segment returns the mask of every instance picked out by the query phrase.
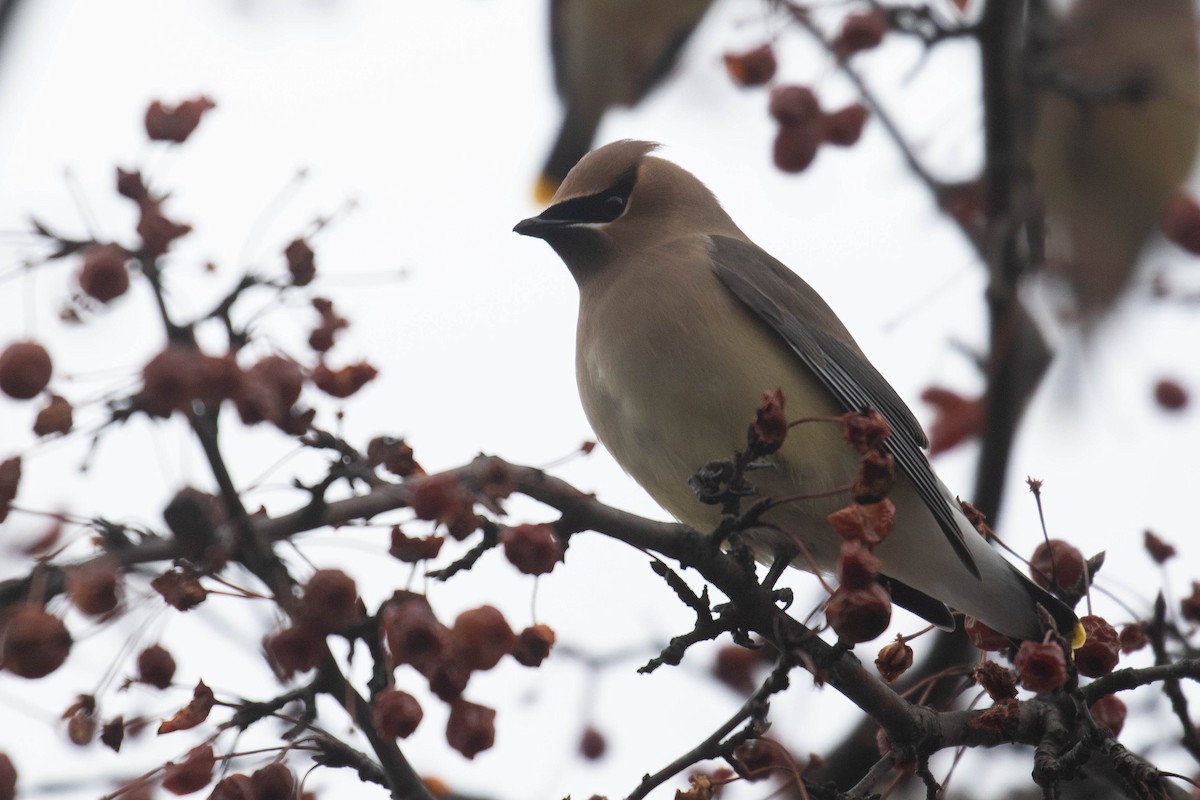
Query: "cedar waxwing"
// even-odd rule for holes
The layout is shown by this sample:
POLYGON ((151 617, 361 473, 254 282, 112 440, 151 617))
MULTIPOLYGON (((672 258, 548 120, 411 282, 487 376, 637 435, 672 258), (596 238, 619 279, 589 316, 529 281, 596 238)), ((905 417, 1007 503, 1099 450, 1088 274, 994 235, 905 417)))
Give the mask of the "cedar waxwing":
MULTIPOLYGON (((699 467, 744 448, 747 427, 765 391, 782 388, 790 419, 831 416, 871 407, 882 414, 892 430, 884 446, 895 457, 897 480, 889 495, 896 508, 896 528, 875 550, 894 601, 947 628, 954 625, 944 603, 1011 637, 1036 640, 1042 636, 1036 604, 1048 609, 1062 633, 1078 641, 1079 627, 1072 610, 1027 579, 997 553, 969 523, 922 453, 927 440, 918 422, 886 380, 871 365, 832 310, 803 280, 750 241, 698 179, 673 163, 648 155, 657 145, 623 140, 591 152, 570 172, 544 213, 516 224, 515 232, 544 239, 565 262, 580 290, 576 359, 577 382, 583 406, 595 433, 623 468, 676 518, 699 531, 713 530, 721 509, 698 502, 687 482, 699 467)), ((826 515, 848 504, 860 457, 843 441, 840 425, 817 423, 794 427, 768 467, 750 473, 760 495, 777 499, 842 490, 827 497, 784 503, 773 508, 743 537, 764 562, 797 549, 787 541, 801 540, 821 571, 834 570, 841 544, 826 515)))
POLYGON ((591 149, 593 138, 605 111, 612 105, 635 106, 673 67, 679 54, 713 0, 550 0, 550 39, 556 87, 564 108, 564 120, 535 188, 537 202, 546 203, 571 168, 591 149))
POLYGON ((1035 177, 1045 205, 1047 228, 1046 252, 1048 271, 1064 276, 1085 319, 1104 312, 1126 286, 1146 242, 1157 231, 1170 202, 1191 170, 1200 132, 1200 81, 1195 0, 1079 0, 1041 36, 1049 42, 1045 63, 1036 66, 1041 83, 1031 153, 1035 177))

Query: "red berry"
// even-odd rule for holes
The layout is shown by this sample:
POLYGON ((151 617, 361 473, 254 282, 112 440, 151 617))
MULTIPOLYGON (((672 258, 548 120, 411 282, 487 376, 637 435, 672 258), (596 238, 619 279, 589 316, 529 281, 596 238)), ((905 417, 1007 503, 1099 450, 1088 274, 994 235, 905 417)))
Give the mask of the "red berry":
POLYGON ((854 644, 871 640, 883 633, 890 623, 891 599, 887 591, 877 583, 872 583, 862 588, 849 589, 844 586, 838 588, 828 600, 826 608, 826 618, 841 640, 854 644))
POLYGON ((1085 676, 1095 678, 1111 673, 1119 661, 1120 651, 1120 641, 1116 630, 1103 618, 1092 615, 1087 615, 1079 618, 1087 637, 1085 643, 1073 652, 1079 673, 1085 676))
POLYGON ((70 403, 64 398, 58 395, 51 395, 46 406, 38 411, 33 428, 35 435, 42 437, 57 433, 64 434, 70 431, 73 425, 73 409, 70 403))
POLYGON ((997 651, 1006 650, 1012 644, 1010 639, 980 622, 974 617, 966 616, 964 622, 964 630, 972 644, 980 650, 989 651, 997 651))
POLYGON ((0 649, 0 666, 18 676, 29 679, 41 678, 58 669, 66 659, 72 644, 72 638, 61 620, 37 605, 28 603, 17 606, 9 615, 7 623, 0 635, 2 642, 0 649))
POLYGON ((306 584, 301 605, 301 613, 304 624, 321 634, 333 633, 350 625, 358 618, 357 593, 355 581, 341 570, 325 568, 314 573, 306 584))
POLYGON ((538 624, 522 630, 518 636, 512 650, 513 657, 519 663, 528 667, 538 667, 549 654, 555 642, 556 637, 554 632, 550 627, 543 624, 538 624))
POLYGON ((1179 411, 1187 406, 1189 398, 1187 390, 1178 382, 1170 379, 1161 379, 1155 383, 1154 393, 1156 402, 1161 408, 1171 411, 1179 411))
POLYGON ((858 102, 828 114, 824 119, 825 140, 837 146, 849 146, 855 144, 860 138, 868 116, 867 108, 858 102))
POLYGON ((814 124, 783 123, 777 132, 773 147, 773 159, 776 167, 785 172, 796 173, 803 171, 813 162, 821 142, 821 136, 814 124))
POLYGON ((1048 692, 1060 688, 1066 682, 1066 662, 1062 647, 1054 642, 1044 642, 1023 641, 1020 646, 1015 657, 1014 662, 1021 684, 1032 691, 1039 692, 1048 692))
POLYGON ((285 628, 267 637, 264 641, 264 649, 272 668, 280 680, 287 680, 297 673, 306 672, 319 666, 324 658, 325 650, 322 637, 305 627, 285 628))
POLYGON ((850 14, 845 18, 842 28, 834 43, 834 48, 839 58, 844 59, 855 53, 878 46, 887 30, 888 24, 886 13, 878 8, 867 12, 850 14))
POLYGON ((93 616, 101 616, 114 610, 118 604, 122 585, 121 575, 115 560, 105 557, 68 570, 66 581, 66 591, 73 604, 83 613, 93 616))
POLYGON ((551 572, 558 562, 562 560, 562 548, 551 526, 544 524, 524 524, 502 530, 500 538, 506 558, 524 574, 539 575, 551 572))
POLYGON ((177 795, 189 794, 207 786, 212 779, 212 775, 215 764, 215 757, 211 745, 205 744, 191 750, 181 763, 169 763, 165 766, 162 787, 177 795))
POLYGON ((291 770, 284 764, 280 762, 274 762, 254 772, 250 777, 251 787, 254 793, 254 800, 293 800, 295 793, 295 778, 291 770))
POLYGON ((589 726, 584 729, 580 740, 579 747, 580 752, 586 760, 596 760, 602 757, 606 751, 607 747, 607 743, 603 735, 593 727, 589 726))
POLYGON ((417 700, 406 692, 395 689, 388 689, 379 693, 372 701, 372 718, 376 729, 381 735, 391 738, 405 738, 414 732, 423 718, 423 712, 417 700))
POLYGON ((727 72, 735 84, 742 87, 760 86, 768 82, 774 77, 777 67, 777 62, 771 43, 767 43, 740 54, 725 54, 723 58, 727 72))
POLYGON ((285 249, 285 256, 292 279, 293 286, 305 286, 312 282, 316 274, 315 257, 313 250, 306 240, 301 237, 290 242, 285 249))
POLYGON ((155 687, 159 689, 166 689, 171 685, 176 669, 176 662, 168 651, 159 645, 152 645, 141 652, 137 658, 138 678, 141 682, 155 687))
POLYGON ((769 99, 768 110, 772 117, 784 125, 816 121, 821 115, 820 106, 816 96, 809 87, 797 85, 780 85, 771 90, 769 99))
POLYGON ((1038 545, 1034 552, 1029 568, 1031 576, 1037 584, 1046 589, 1055 588, 1066 590, 1076 589, 1083 580, 1086 566, 1084 557, 1076 547, 1062 540, 1052 539, 1038 545))
POLYGON ((105 304, 127 292, 130 285, 129 273, 126 265, 129 255, 125 249, 113 243, 89 245, 82 252, 82 265, 77 277, 80 288, 83 293, 105 304))
POLYGON ((10 344, 0 355, 0 391, 15 399, 28 400, 38 395, 49 383, 52 373, 52 364, 49 354, 43 346, 33 341, 20 341, 10 344))
POLYGON ((489 670, 496 666, 502 657, 511 650, 517 638, 500 611, 488 604, 478 608, 462 612, 456 619, 451 630, 451 636, 456 655, 470 670, 489 670))
POLYGON ((496 712, 490 708, 459 699, 452 703, 446 731, 447 741, 453 748, 469 759, 473 759, 477 754, 492 747, 494 743, 495 733, 494 721, 496 712))
POLYGON ((1090 707, 1091 714, 1099 724, 1105 727, 1116 737, 1120 734, 1127 715, 1127 708, 1125 703, 1114 694, 1107 694, 1096 700, 1090 707))

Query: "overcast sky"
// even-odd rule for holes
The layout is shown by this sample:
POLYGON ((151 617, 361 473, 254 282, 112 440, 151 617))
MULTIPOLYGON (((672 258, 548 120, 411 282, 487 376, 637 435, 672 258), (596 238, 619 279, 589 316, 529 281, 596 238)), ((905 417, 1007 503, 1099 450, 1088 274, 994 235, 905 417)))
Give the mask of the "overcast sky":
MULTIPOLYGON (((354 322, 331 355, 337 363, 368 357, 382 373, 336 420, 328 403, 318 420, 360 443, 379 433, 405 434, 429 470, 459 465, 481 450, 533 465, 549 464, 592 437, 573 388, 574 284, 548 246, 510 233, 515 221, 535 213, 531 184, 557 125, 542 0, 440 0, 434 3, 284 1, 37 0, 17 19, 0 56, 0 342, 31 335, 48 343, 56 360, 55 390, 79 401, 132 385, 140 365, 164 343, 140 290, 80 328, 56 321, 74 265, 17 273, 30 250, 20 232, 30 213, 70 235, 129 236, 132 211, 112 192, 115 166, 141 167, 173 195, 167 211, 196 227, 173 262, 181 307, 203 309, 249 265, 274 265, 283 246, 316 217, 355 205, 315 239, 322 293, 354 322), (218 105, 182 149, 145 145, 140 121, 149 99, 175 101, 199 93, 218 105)), ((725 78, 719 55, 780 34, 782 78, 815 85, 829 107, 854 100, 853 92, 801 33, 772 23, 757 0, 725 0, 700 29, 671 80, 638 111, 610 114, 599 138, 649 138, 709 184, 745 232, 821 290, 875 362, 926 422, 920 390, 937 382, 971 393, 981 384, 962 350, 983 344, 982 273, 962 238, 941 218, 874 123, 856 148, 824 151, 802 176, 783 176, 772 168, 765 91, 739 91, 725 78)), ((451 779, 458 788, 513 798, 624 793, 718 725, 741 700, 704 680, 705 653, 662 675, 636 677, 634 668, 689 622, 635 552, 580 536, 567 561, 538 587, 498 562, 429 593, 443 617, 485 601, 499 606, 518 628, 536 619, 557 628, 566 647, 617 660, 595 674, 570 655, 537 673, 508 667, 472 680, 468 698, 501 709, 497 748, 469 763, 443 746, 439 703, 426 703, 427 721, 406 749, 421 770, 451 779), (571 760, 581 719, 589 717, 610 736, 611 757, 593 766, 571 760)), ((1075 540, 1087 553, 1108 549, 1111 587, 1142 611, 1160 580, 1141 552, 1141 530, 1151 526, 1181 547, 1185 561, 1172 567, 1180 592, 1200 558, 1194 537, 1195 415, 1162 413, 1153 405, 1152 382, 1164 374, 1200 387, 1192 309, 1142 299, 1128 302, 1088 349, 1062 334, 1063 353, 1034 403, 1014 458, 1001 535, 1026 554, 1038 541, 1036 510, 1020 486, 1026 474, 1044 478, 1051 534, 1075 540)), ((26 455, 22 504, 160 525, 160 508, 179 485, 211 485, 202 460, 179 425, 134 423, 104 438, 81 478, 87 437, 34 447, 31 406, 0 399, 0 457, 26 455)), ((232 635, 250 649, 236 676, 258 672, 257 640, 267 609, 217 606, 190 625, 150 610, 104 632, 72 615, 85 640, 64 671, 35 686, 0 674, 0 700, 30 724, 0 725, 0 750, 16 754, 26 787, 61 778, 124 775, 136 768, 104 751, 71 751, 71 777, 59 761, 29 761, 64 738, 52 722, 73 693, 94 691, 95 666, 141 625, 181 652, 181 683, 210 675, 186 655, 196 633, 238 624, 232 635)), ((860 59, 922 156, 945 178, 968 176, 979 157, 977 88, 969 46, 954 43, 922 63, 919 49, 904 45, 860 59)), ((359 575, 364 597, 379 599, 409 579, 401 564, 378 567, 383 530, 310 536, 304 555, 359 575)), ((260 484, 250 503, 291 509, 291 463, 261 476, 292 447, 270 431, 241 432, 226 433, 239 485, 260 484)), ((776 706, 781 734, 803 750, 829 741, 822 728, 849 706, 801 677, 776 706)), ((600 451, 554 470, 609 503, 660 518, 664 514, 600 451)), ((290 311, 259 301, 270 342, 301 357, 315 315, 298 299, 290 311)), ((973 447, 964 447, 935 464, 952 490, 969 496, 973 447)), ((271 693, 269 676, 209 681, 227 692, 271 693)), ((16 539, 33 536, 43 523, 15 515, 2 529, 16 539)), ((147 713, 168 713, 185 693, 141 699, 147 713)), ((84 430, 102 421, 102 405, 77 412, 84 430)), ((159 758, 179 756, 183 742, 158 742, 159 758)), ((548 520, 546 510, 519 504, 521 519, 548 520)), ((790 581, 808 598, 816 582, 799 574, 790 581)), ((326 720, 336 734, 348 729, 336 710, 326 720)), ((1153 254, 1153 266, 1178 258, 1164 249, 1153 254)), ((319 772, 313 786, 333 786, 335 778, 319 772)))

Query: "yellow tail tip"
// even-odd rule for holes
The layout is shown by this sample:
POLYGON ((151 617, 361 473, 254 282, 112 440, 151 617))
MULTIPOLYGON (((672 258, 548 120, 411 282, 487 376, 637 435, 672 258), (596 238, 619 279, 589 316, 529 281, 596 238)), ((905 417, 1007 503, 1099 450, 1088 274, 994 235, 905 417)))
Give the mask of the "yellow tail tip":
POLYGON ((1083 646, 1087 638, 1085 630, 1081 623, 1076 622, 1073 631, 1071 641, 1071 647, 1073 651, 1083 646))
POLYGON ((548 176, 543 174, 536 181, 533 192, 534 198, 537 203, 543 205, 548 204, 558 189, 559 182, 548 176))

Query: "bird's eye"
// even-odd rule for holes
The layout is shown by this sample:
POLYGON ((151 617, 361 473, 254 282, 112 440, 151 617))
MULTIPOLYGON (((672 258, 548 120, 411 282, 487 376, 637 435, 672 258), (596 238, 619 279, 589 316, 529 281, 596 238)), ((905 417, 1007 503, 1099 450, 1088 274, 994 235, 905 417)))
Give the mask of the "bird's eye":
POLYGON ((625 199, 618 195, 611 195, 603 201, 603 207, 606 217, 610 220, 616 219, 623 212, 625 205, 625 199))

